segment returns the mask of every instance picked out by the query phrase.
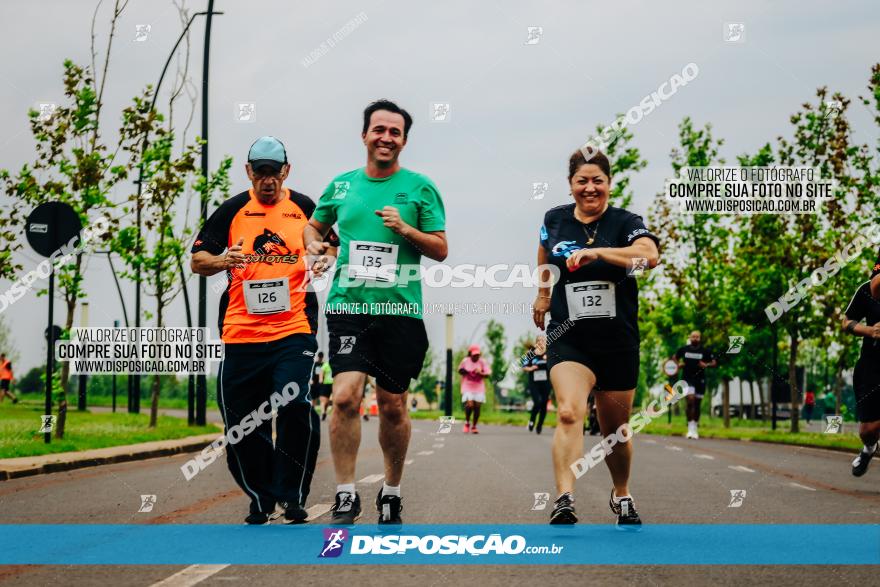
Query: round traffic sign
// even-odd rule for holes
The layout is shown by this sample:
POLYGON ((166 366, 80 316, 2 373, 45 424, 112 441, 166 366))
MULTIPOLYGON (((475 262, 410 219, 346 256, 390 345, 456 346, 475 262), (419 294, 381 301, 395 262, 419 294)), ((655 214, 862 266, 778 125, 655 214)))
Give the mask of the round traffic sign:
POLYGON ((27 241, 36 252, 45 257, 49 257, 80 234, 82 224, 78 215, 70 205, 62 202, 46 202, 36 207, 27 218, 26 233, 27 241))
MULTIPOLYGON (((60 326, 56 325, 52 325, 53 340, 59 340, 63 332, 63 330, 60 326)), ((50 332, 48 327, 44 331, 44 338, 48 341, 50 332)))
POLYGON ((678 363, 673 359, 669 359, 663 363, 663 370, 666 375, 670 377, 674 376, 678 373, 679 369, 678 363))

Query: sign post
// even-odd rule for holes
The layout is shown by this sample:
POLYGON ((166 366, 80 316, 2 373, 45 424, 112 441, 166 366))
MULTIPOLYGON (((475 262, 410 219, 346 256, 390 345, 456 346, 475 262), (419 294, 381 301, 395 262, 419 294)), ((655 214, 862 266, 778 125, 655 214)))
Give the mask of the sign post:
MULTIPOLYGON (((26 238, 34 251, 48 259, 49 271, 47 346, 45 401, 45 417, 52 414, 52 404, 54 344, 58 334, 53 326, 55 270, 51 257, 64 245, 79 245, 79 234, 82 229, 80 218, 70 205, 60 202, 46 202, 36 207, 27 218, 26 238)), ((51 443, 51 430, 44 433, 44 443, 51 443)))
MULTIPOLYGON (((679 371, 679 366, 677 361, 671 358, 663 363, 663 371, 667 376, 669 385, 672 386, 675 382, 675 378, 679 371)), ((668 419, 667 417, 668 424, 671 424, 672 414, 672 410, 671 408, 667 410, 668 419)))

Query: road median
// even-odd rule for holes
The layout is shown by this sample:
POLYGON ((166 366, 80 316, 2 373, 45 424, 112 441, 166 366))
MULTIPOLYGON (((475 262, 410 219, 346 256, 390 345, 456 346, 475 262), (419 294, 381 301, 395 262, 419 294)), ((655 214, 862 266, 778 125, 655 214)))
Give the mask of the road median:
POLYGON ((163 440, 80 451, 75 451, 34 456, 0 459, 0 481, 28 476, 58 472, 87 467, 140 460, 198 451, 214 441, 220 432, 169 440, 163 440))

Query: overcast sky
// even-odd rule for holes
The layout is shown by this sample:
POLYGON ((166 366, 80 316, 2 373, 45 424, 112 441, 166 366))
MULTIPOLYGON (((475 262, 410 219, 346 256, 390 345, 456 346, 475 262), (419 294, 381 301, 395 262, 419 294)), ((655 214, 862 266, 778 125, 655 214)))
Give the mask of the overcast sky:
MULTIPOLYGON (((210 159, 213 168, 224 154, 234 156, 233 194, 248 187, 243 168, 248 146, 259 136, 271 133, 285 142, 294 169, 287 185, 316 198, 334 175, 364 165, 365 153, 360 137, 362 110, 369 101, 386 96, 410 111, 415 120, 401 164, 433 178, 445 199, 450 263, 534 263, 538 227, 546 209, 570 200, 566 178, 568 155, 590 137, 594 128, 633 106, 692 61, 699 66, 699 76, 633 127, 634 142, 650 165, 633 179, 634 211, 644 214, 669 173, 669 156, 682 117, 691 116, 699 126, 711 122, 728 161, 790 132, 789 116, 823 84, 852 98, 864 93, 870 66, 880 59, 880 7, 875 0, 830 3, 800 0, 715 2, 579 1, 531 2, 452 0, 434 4, 399 0, 312 2, 218 0, 212 35, 210 91, 210 159), (307 67, 302 61, 349 21, 361 15, 359 24, 307 67), (724 40, 725 23, 744 23, 744 42, 731 43, 724 40), (240 103, 255 103, 255 122, 239 122, 236 117, 240 103), (450 104, 447 122, 430 121, 432 103, 450 104), (550 183, 544 199, 532 199, 534 182, 550 183), (529 27, 542 27, 539 42, 527 44, 529 27)), ((66 57, 85 65, 89 59, 89 28, 96 0, 4 0, 1 4, 3 74, 0 80, 0 167, 14 170, 35 157, 25 111, 39 103, 61 101, 61 63, 66 57)), ((162 0, 131 0, 119 24, 104 101, 106 137, 112 141, 120 110, 146 83, 154 83, 181 29, 174 4, 162 0), (137 24, 151 27, 146 41, 135 41, 137 24)), ((45 360, 46 298, 29 295, 4 313, 22 357, 19 373, 45 360)), ((92 259, 86 275, 91 325, 110 325, 122 315, 106 259, 92 259)), ((510 303, 527 306, 535 291, 522 289, 450 289, 424 291, 425 302, 510 303)), ((486 318, 501 319, 511 335, 535 332, 527 310, 506 314, 456 315, 456 346, 481 337, 486 318)), ((877 130, 862 104, 851 105, 856 141, 877 144, 877 130)), ((203 18, 194 23, 190 74, 200 88, 203 18)), ((437 355, 444 345, 444 318, 426 316, 428 332, 437 355)), ((99 47, 105 47, 110 0, 106 0, 99 17, 99 47)), ((184 325, 181 299, 174 302, 168 325, 184 325)), ((209 324, 216 324, 217 298, 209 289, 209 324)), ((29 269, 41 259, 27 251, 22 262, 29 269)), ((192 11, 204 10, 207 0, 186 3, 192 11)), ((132 312, 134 286, 123 283, 132 312)), ((115 194, 120 201, 131 188, 129 183, 115 194)), ((63 323, 62 310, 56 306, 56 323, 63 323)), ((190 137, 201 128, 197 114, 190 137)))

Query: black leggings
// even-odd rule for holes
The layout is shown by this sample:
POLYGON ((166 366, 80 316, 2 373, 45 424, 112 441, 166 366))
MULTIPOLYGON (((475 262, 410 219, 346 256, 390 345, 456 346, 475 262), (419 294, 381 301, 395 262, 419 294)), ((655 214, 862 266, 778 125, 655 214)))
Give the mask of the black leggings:
POLYGON ((538 430, 542 428, 547 412, 547 405, 550 394, 550 388, 549 384, 534 383, 529 387, 529 391, 534 404, 531 411, 530 418, 530 422, 535 422, 536 416, 538 417, 537 426, 538 430))

